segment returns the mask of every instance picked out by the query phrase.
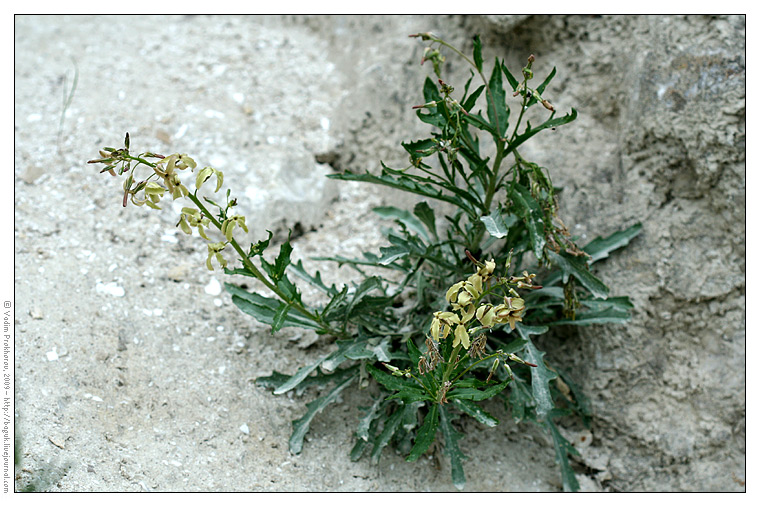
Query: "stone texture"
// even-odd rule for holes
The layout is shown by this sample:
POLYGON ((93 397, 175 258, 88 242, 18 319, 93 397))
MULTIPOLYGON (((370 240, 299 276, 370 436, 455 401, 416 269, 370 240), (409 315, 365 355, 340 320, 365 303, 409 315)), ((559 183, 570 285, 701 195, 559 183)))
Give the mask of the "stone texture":
MULTIPOLYGON (((630 294, 636 306, 631 324, 564 331, 543 340, 549 358, 569 371, 591 401, 594 414, 589 434, 568 426, 568 436, 583 439, 581 483, 586 491, 742 491, 745 479, 745 268, 745 21, 744 16, 520 16, 358 17, 322 16, 238 17, 16 17, 16 303, 17 421, 24 438, 26 467, 38 471, 55 463, 72 465, 52 490, 449 491, 448 470, 387 455, 378 466, 347 460, 352 438, 345 424, 367 400, 357 392, 318 418, 301 456, 286 451, 291 420, 302 414, 302 403, 252 386, 250 379, 276 370, 289 372, 321 351, 294 344, 303 337, 286 330, 278 339, 235 309, 226 296, 206 294, 205 246, 175 230, 176 213, 120 208, 119 184, 83 164, 102 146, 117 144, 129 129, 133 144, 156 151, 186 151, 202 164, 222 168, 256 237, 269 227, 281 236, 289 227, 299 231, 294 255, 307 261, 311 255, 355 255, 382 245, 372 206, 411 203, 406 197, 353 184, 333 186, 321 176, 346 167, 356 171, 406 163, 400 143, 426 134, 409 107, 419 102, 426 69, 418 66, 424 45, 406 35, 431 29, 463 48, 480 32, 489 63, 496 54, 515 70, 533 53, 538 78, 558 67, 546 97, 561 111, 576 107, 580 118, 566 127, 534 138, 521 154, 546 166, 560 188, 564 222, 585 241, 641 220, 645 230, 627 249, 598 264, 598 272, 616 294, 630 294), (79 84, 59 135, 63 75, 72 78, 74 57, 80 70, 79 84), (97 284, 124 287, 121 299, 96 293, 97 284), (68 352, 50 363, 44 354, 52 349, 68 352)), ((466 427, 468 490, 555 490, 559 485, 552 450, 531 427, 516 426, 494 406, 503 424, 495 430, 466 427)), ((351 276, 349 270, 320 267, 326 281, 351 276)), ((444 71, 461 77, 464 67, 452 57, 444 71)))

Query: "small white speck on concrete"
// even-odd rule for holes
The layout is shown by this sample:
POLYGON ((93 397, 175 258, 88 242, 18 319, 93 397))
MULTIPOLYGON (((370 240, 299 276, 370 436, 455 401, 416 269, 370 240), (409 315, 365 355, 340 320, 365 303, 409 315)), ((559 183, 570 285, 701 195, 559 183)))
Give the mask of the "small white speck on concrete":
POLYGON ((239 428, 241 432, 249 436, 250 432, 248 425, 245 423, 244 423, 239 428))
POLYGON ((106 284, 101 282, 97 282, 96 287, 96 292, 110 295, 116 297, 123 297, 126 291, 115 282, 110 282, 106 284))
POLYGON ((216 278, 212 278, 209 282, 204 289, 206 293, 210 295, 217 296, 221 294, 222 288, 220 282, 216 278))

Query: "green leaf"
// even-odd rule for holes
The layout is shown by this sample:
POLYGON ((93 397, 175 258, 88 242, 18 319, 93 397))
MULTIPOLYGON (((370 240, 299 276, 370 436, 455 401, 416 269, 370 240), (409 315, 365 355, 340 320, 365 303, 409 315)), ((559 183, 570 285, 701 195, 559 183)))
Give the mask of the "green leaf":
POLYGON ((482 72, 482 66, 483 62, 482 53, 482 44, 479 35, 474 35, 474 41, 473 58, 476 67, 478 71, 482 72))
POLYGON ((517 374, 513 372, 513 381, 510 385, 510 393, 508 398, 508 402, 511 410, 511 414, 515 422, 520 422, 525 419, 530 410, 535 407, 536 404, 529 386, 527 380, 523 379, 517 374))
POLYGON ((507 128, 509 111, 506 106, 505 93, 503 88, 502 75, 498 58, 496 58, 494 68, 490 78, 488 87, 490 91, 487 95, 487 115, 491 125, 498 134, 499 137, 503 137, 507 128))
POLYGON ((403 410, 397 409, 386 421, 382 432, 375 441, 370 457, 373 463, 377 464, 383 449, 389 443, 391 438, 398 428, 401 422, 403 414, 403 410))
POLYGON ((397 245, 387 247, 380 247, 380 251, 381 255, 376 262, 380 265, 386 266, 392 263, 397 260, 405 257, 409 255, 410 251, 409 249, 403 246, 397 245))
POLYGON ((253 257, 260 255, 264 252, 269 245, 271 239, 273 235, 272 232, 267 230, 268 236, 267 240, 261 240, 251 245, 248 256, 253 257))
POLYGON ((434 441, 439 425, 438 404, 432 404, 421 426, 417 432, 414 445, 409 455, 406 459, 407 462, 414 462, 423 454, 427 451, 434 441))
POLYGON ((482 401, 490 398, 494 396, 505 389, 509 382, 510 381, 506 381, 500 384, 496 384, 483 390, 471 387, 458 387, 456 382, 451 391, 447 394, 447 398, 451 400, 457 399, 461 399, 477 401, 482 401))
MULTIPOLYGON (((314 386, 324 387, 332 383, 341 381, 348 375, 353 374, 353 367, 341 370, 336 370, 334 373, 326 374, 316 369, 316 375, 307 376, 300 381, 294 391, 298 397, 309 387, 314 386)), ((284 374, 275 371, 269 376, 256 378, 256 384, 265 388, 276 389, 289 380, 292 376, 284 374)))
POLYGON ((544 222, 544 215, 539 204, 532 196, 529 190, 516 182, 509 192, 509 196, 519 217, 523 220, 528 230, 532 247, 535 255, 538 260, 544 259, 544 248, 546 244, 544 222))
POLYGON ((523 335, 526 340, 525 353, 523 359, 538 366, 530 368, 532 380, 531 384, 533 397, 536 402, 536 414, 538 421, 544 421, 549 413, 554 408, 554 404, 550 389, 549 382, 557 377, 557 374, 547 368, 544 362, 543 357, 545 353, 537 349, 524 329, 517 327, 518 331, 523 335))
POLYGON ((360 417, 359 422, 355 436, 361 440, 368 441, 371 423, 382 414, 380 408, 384 401, 382 397, 378 397, 375 401, 365 412, 364 416, 360 417))
POLYGON ((273 321, 271 329, 271 333, 273 334, 281 329, 285 322, 288 312, 290 309, 290 305, 284 302, 280 304, 280 305, 276 313, 273 318, 273 321))
POLYGON ((599 298, 606 299, 608 295, 609 290, 606 285, 589 271, 583 258, 571 255, 565 252, 558 254, 551 250, 547 250, 549 260, 561 270, 563 275, 563 282, 567 283, 571 275, 583 286, 590 291, 594 297, 599 298))
POLYGON ((462 102, 462 108, 469 113, 475 105, 479 97, 485 88, 485 85, 481 85, 468 97, 462 102))
POLYGON ((414 208, 414 215, 419 218, 422 223, 423 223, 434 238, 438 238, 435 221, 435 214, 433 209, 424 201, 419 201, 414 208))
POLYGON ((344 286, 340 293, 336 293, 322 311, 322 318, 327 321, 340 320, 345 320, 345 304, 348 294, 348 286, 344 286))
POLYGON ((495 427, 500 422, 494 417, 483 409, 477 404, 472 401, 464 399, 456 399, 452 401, 452 405, 456 407, 463 412, 469 415, 481 423, 489 427, 495 427))
POLYGON ((555 118, 553 112, 550 119, 535 128, 527 128, 523 134, 517 136, 509 145, 509 146, 505 152, 505 156, 513 151, 537 133, 548 128, 554 128, 569 123, 577 118, 577 111, 573 108, 571 108, 571 112, 559 118, 555 118))
POLYGON ((387 399, 397 399, 401 400, 406 404, 424 401, 436 401, 433 397, 425 391, 416 386, 405 386, 394 394, 389 396, 387 399))
POLYGON ((462 464, 465 457, 458 445, 458 441, 464 436, 455 430, 451 422, 451 417, 443 405, 439 405, 440 419, 440 425, 444 439, 444 453, 448 455, 451 463, 451 470, 452 482, 457 489, 462 490, 466 484, 466 480, 462 464))
POLYGON ((384 372, 367 363, 367 370, 377 382, 390 391, 394 392, 412 389, 413 390, 418 384, 412 380, 406 379, 403 377, 397 377, 384 372))
MULTIPOLYGON (((253 317, 260 322, 272 326, 275 324, 275 318, 282 303, 279 299, 269 298, 245 290, 232 284, 225 283, 224 286, 228 293, 232 294, 232 302, 243 312, 253 317)), ((314 321, 299 313, 287 314, 282 317, 281 327, 298 327, 316 330, 322 330, 321 326, 314 321)))
POLYGON ((328 394, 317 399, 307 404, 307 410, 306 414, 297 420, 293 421, 293 430, 289 442, 290 451, 296 454, 301 452, 304 438, 309 429, 309 426, 314 417, 319 413, 327 406, 335 401, 340 393, 358 377, 358 369, 357 367, 356 374, 348 377, 333 388, 328 394))
POLYGON ((324 358, 323 358, 310 365, 299 368, 295 374, 288 378, 288 380, 274 390, 274 395, 282 394, 294 388, 308 377, 313 371, 317 369, 322 362, 324 358))
POLYGON ((518 81, 511 73, 508 69, 506 65, 502 62, 501 67, 502 70, 513 91, 516 91, 519 85, 518 81))
POLYGON ((281 246, 278 256, 275 260, 274 264, 271 264, 265 261, 262 256, 261 261, 262 265, 272 279, 276 283, 283 279, 284 274, 287 267, 290 263, 290 255, 293 250, 292 246, 290 243, 290 238, 292 231, 289 231, 288 239, 281 246))
POLYGON ((610 235, 605 238, 601 237, 596 238, 585 246, 582 250, 590 255, 589 265, 608 257, 610 252, 628 245, 631 240, 640 234, 642 227, 641 223, 637 223, 632 226, 624 230, 618 231, 610 235))
POLYGON ((289 265, 290 269, 300 278, 308 282, 313 286, 321 290, 331 296, 336 296, 338 292, 334 284, 328 288, 322 280, 320 272, 318 270, 314 276, 310 275, 303 266, 302 262, 300 259, 297 263, 289 265))
POLYGON ((563 437, 553 421, 549 418, 543 423, 548 430, 552 437, 554 444, 556 461, 560 466, 563 486, 563 490, 567 492, 573 492, 578 491, 579 487, 575 474, 568 460, 568 454, 580 455, 568 440, 563 437))
POLYGON ((471 195, 466 191, 447 184, 443 187, 454 195, 447 194, 435 187, 442 187, 443 183, 435 179, 397 172, 395 174, 385 166, 383 172, 378 176, 370 173, 358 174, 347 171, 340 174, 330 174, 327 178, 349 181, 356 181, 376 184, 386 186, 425 197, 450 203, 465 210, 470 214, 474 214, 473 207, 481 205, 476 197, 471 195))
POLYGON ((349 302, 347 307, 346 314, 349 315, 354 308, 370 293, 375 290, 379 290, 382 291, 382 283, 380 277, 373 276, 362 281, 360 285, 356 289, 349 302))
POLYGON ((545 80, 535 89, 537 90, 539 94, 543 94, 544 91, 553 78, 556 74, 556 68, 555 66, 545 80))
POLYGON ((515 216, 510 214, 503 216, 501 210, 495 210, 489 215, 480 217, 480 218, 489 234, 495 238, 501 238, 506 237, 509 231, 509 227, 514 224, 517 220, 515 216))
POLYGON ((579 301, 585 309, 577 312, 574 320, 570 319, 562 319, 551 322, 550 325, 583 325, 617 323, 624 323, 630 320, 630 311, 634 308, 628 297, 615 297, 604 300, 592 299, 579 301))

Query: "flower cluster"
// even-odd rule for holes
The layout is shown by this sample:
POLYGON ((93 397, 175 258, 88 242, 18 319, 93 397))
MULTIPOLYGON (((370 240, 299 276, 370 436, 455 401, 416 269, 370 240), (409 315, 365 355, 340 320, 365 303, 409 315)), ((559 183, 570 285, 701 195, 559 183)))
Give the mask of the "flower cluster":
POLYGON ((486 336, 481 332, 500 324, 509 324, 511 329, 515 329, 516 323, 521 322, 525 311, 525 302, 514 289, 535 289, 540 287, 533 284, 534 275, 524 271, 522 276, 498 277, 494 278, 495 262, 491 260, 484 263, 478 263, 478 271, 466 279, 451 286, 446 293, 446 299, 452 310, 435 312, 430 326, 430 335, 426 343, 428 350, 421 358, 418 368, 421 372, 431 371, 442 359, 438 350, 438 343, 446 340, 453 331, 453 340, 452 345, 455 350, 460 347, 468 351, 474 357, 480 357, 485 351, 486 336), (498 286, 509 286, 500 304, 495 305, 481 300, 498 286))

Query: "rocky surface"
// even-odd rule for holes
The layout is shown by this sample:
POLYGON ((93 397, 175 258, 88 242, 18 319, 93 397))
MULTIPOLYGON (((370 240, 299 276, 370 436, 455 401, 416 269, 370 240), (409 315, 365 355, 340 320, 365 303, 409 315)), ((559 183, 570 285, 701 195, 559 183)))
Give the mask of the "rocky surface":
MULTIPOLYGON (((534 53, 538 77, 558 67, 547 97, 562 111, 575 106, 580 119, 564 128, 537 138, 523 154, 547 166, 562 192, 563 218, 574 234, 589 240, 641 220, 645 230, 626 250, 597 265, 614 294, 630 294, 637 308, 630 324, 567 331, 544 340, 543 349, 570 372, 589 398, 594 414, 591 430, 565 429, 580 448, 579 480, 587 491, 743 491, 745 476, 745 55, 743 17, 472 16, 468 17, 99 17, 15 17, 16 422, 23 455, 19 486, 51 471, 49 489, 62 491, 451 491, 448 466, 433 459, 410 464, 388 451, 377 465, 349 460, 354 420, 366 394, 345 391, 342 402, 315 419, 302 454, 292 456, 286 447, 292 421, 304 412, 302 399, 275 396, 252 381, 273 371, 292 371, 325 348, 303 332, 286 330, 276 336, 237 310, 221 289, 222 275, 204 270, 205 246, 175 229, 176 209, 121 208, 120 184, 85 164, 103 145, 118 145, 129 130, 134 148, 191 154, 199 163, 221 168, 258 238, 267 227, 281 237, 293 227, 296 258, 341 252, 348 256, 382 244, 372 206, 405 203, 400 196, 353 184, 332 185, 322 175, 340 169, 364 170, 405 161, 399 143, 426 133, 412 113, 427 69, 418 66, 424 45, 406 35, 431 29, 464 48, 474 33, 481 33, 488 61, 497 55, 518 70, 529 53, 534 53), (61 122, 64 90, 71 87, 76 66, 80 71, 74 97, 61 122)), ((552 491, 561 487, 552 449, 541 433, 514 423, 498 404, 492 406, 503 423, 492 430, 466 421, 467 491, 552 491)), ((351 272, 320 266, 324 279, 339 280, 351 272)), ((451 57, 445 72, 461 76, 464 67, 451 57)))

